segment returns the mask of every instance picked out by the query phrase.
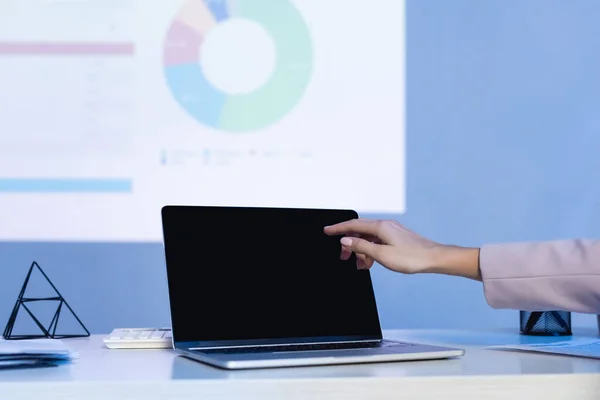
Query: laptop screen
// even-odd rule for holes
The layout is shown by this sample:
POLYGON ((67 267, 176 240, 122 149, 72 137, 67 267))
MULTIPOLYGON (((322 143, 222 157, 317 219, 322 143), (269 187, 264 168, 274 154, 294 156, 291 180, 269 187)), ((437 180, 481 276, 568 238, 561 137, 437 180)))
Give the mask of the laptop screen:
POLYGON ((235 207, 165 206, 162 211, 164 240, 173 335, 176 342, 208 342, 212 344, 231 343, 294 342, 306 340, 345 340, 349 338, 381 338, 381 330, 369 271, 357 270, 355 257, 345 261, 340 259, 340 237, 329 237, 322 231, 325 226, 357 217, 354 211, 301 209, 235 207))

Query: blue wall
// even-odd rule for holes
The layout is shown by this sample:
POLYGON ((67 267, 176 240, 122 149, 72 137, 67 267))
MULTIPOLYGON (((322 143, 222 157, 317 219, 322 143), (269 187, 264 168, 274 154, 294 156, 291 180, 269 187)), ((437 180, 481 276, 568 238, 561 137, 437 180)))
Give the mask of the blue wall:
MULTIPOLYGON (((408 0, 408 212, 397 219, 411 228, 440 242, 477 246, 486 242, 557 239, 575 237, 600 237, 600 181, 595 177, 600 169, 600 27, 600 2, 596 0, 525 0, 510 2, 499 0, 408 0)), ((169 317, 162 248, 161 244, 0 243, 0 325, 5 323, 31 260, 37 260, 91 331, 106 332, 115 327, 169 325, 169 317)), ((518 327, 517 312, 493 310, 484 301, 481 284, 453 277, 433 276, 403 276, 375 267, 373 277, 384 328, 419 328, 434 327, 469 328, 518 327)), ((575 315, 575 325, 593 325, 593 316, 575 315)))

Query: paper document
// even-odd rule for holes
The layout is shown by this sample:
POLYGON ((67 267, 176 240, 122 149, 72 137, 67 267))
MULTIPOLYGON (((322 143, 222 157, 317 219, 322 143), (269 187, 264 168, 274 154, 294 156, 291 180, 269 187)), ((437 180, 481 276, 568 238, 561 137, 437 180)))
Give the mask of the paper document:
POLYGON ((55 366, 70 361, 76 357, 76 353, 72 352, 61 340, 55 339, 32 339, 30 340, 0 340, 0 369, 17 368, 55 366))
POLYGON ((0 360, 4 355, 17 354, 70 354, 71 352, 70 348, 65 345, 63 341, 56 339, 47 339, 10 340, 0 340, 0 360))
POLYGON ((498 349, 517 350, 537 352, 592 358, 600 359, 600 340, 591 338, 587 339, 574 339, 566 341, 561 341, 545 343, 511 345, 493 346, 492 349, 498 349))

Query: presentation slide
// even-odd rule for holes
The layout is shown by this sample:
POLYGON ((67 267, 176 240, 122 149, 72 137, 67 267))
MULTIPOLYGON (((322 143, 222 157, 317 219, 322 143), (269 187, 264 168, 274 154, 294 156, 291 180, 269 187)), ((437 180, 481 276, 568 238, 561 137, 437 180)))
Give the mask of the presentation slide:
POLYGON ((0 241, 161 241, 162 237, 160 210, 166 204, 260 206, 318 208, 352 208, 362 214, 406 212, 405 178, 405 3, 401 0, 97 0, 1 0, 0 9, 0 241))

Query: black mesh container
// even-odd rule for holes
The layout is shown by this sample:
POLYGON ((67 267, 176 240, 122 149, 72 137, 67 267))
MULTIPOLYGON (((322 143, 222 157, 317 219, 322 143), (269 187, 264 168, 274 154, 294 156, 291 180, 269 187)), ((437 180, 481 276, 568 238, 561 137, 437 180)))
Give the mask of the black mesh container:
POLYGON ((571 313, 564 311, 520 311, 520 332, 525 335, 546 336, 567 336, 572 335, 571 326, 571 313))

